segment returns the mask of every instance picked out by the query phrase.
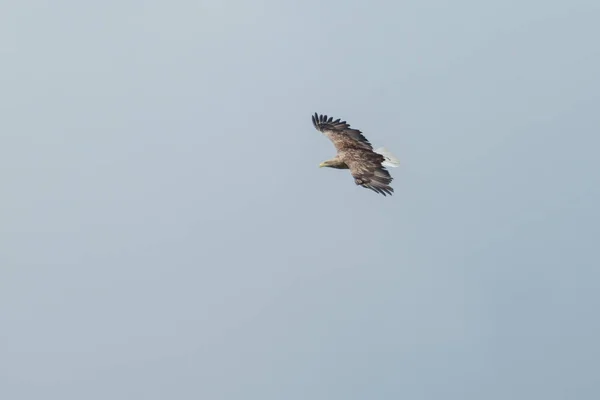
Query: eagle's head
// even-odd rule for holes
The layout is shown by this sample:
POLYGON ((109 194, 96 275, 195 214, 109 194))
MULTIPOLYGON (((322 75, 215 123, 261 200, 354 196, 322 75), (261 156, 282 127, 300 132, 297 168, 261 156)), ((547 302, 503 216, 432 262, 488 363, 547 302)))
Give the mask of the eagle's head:
POLYGON ((324 161, 318 165, 321 168, 326 167, 340 169, 348 169, 348 167, 344 162, 337 159, 334 159, 330 160, 324 161))

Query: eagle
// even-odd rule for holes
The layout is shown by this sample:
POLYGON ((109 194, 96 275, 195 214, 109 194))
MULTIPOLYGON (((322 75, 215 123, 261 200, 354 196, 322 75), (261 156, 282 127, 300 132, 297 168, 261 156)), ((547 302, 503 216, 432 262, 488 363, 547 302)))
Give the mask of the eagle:
POLYGON ((399 160, 383 147, 375 150, 360 130, 350 128, 349 124, 339 119, 334 120, 326 115, 319 115, 315 113, 312 117, 312 122, 315 128, 329 138, 337 150, 337 155, 331 159, 323 162, 318 166, 339 169, 349 169, 357 185, 374 191, 385 196, 392 195, 394 190, 390 185, 393 179, 385 167, 399 167, 399 160))

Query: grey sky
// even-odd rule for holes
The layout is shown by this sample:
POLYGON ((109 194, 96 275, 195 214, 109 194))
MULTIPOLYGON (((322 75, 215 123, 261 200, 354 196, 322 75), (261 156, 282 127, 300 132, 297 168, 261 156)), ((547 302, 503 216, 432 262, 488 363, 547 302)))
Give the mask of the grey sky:
POLYGON ((0 398, 5 399, 530 399, 599 399, 599 205, 600 4, 596 1, 328 1, 55 1, 6 1, 0 14, 1 93, 0 162, 2 197, 0 212, 0 398), (393 169, 395 196, 387 198, 356 186, 348 172, 316 167, 335 153, 332 144, 310 125, 314 111, 344 119, 363 132, 375 146, 384 145, 402 160, 401 168, 393 169))

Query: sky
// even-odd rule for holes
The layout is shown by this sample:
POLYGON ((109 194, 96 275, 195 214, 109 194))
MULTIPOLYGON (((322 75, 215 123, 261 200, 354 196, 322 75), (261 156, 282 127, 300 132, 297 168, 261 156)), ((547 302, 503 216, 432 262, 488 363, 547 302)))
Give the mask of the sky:
POLYGON ((600 399, 600 320, 596 317, 600 306, 600 159, 599 3, 595 0, 421 1, 139 1, 6 1, 0 14, 0 182, 0 399, 262 399, 600 399), (355 185, 348 171, 318 168, 319 163, 336 155, 331 142, 313 128, 310 117, 315 112, 346 120, 378 147, 385 146, 401 160, 401 167, 392 169, 394 196, 387 198, 355 185))

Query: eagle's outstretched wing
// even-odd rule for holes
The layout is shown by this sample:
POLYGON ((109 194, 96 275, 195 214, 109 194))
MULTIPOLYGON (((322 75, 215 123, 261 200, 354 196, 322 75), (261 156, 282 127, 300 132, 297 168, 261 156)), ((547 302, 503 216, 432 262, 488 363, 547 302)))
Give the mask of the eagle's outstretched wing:
POLYGON ((340 119, 333 121, 333 118, 326 115, 319 115, 316 113, 312 117, 312 121, 315 128, 327 136, 332 142, 338 152, 353 148, 357 148, 367 150, 372 150, 372 147, 368 140, 362 134, 360 130, 350 128, 350 125, 344 121, 340 121, 340 119))
POLYGON ((382 166, 383 156, 374 152, 356 151, 350 150, 345 155, 344 160, 355 180, 356 184, 384 195, 391 195, 395 191, 390 185, 393 179, 385 167, 382 166))

